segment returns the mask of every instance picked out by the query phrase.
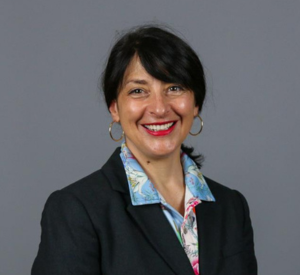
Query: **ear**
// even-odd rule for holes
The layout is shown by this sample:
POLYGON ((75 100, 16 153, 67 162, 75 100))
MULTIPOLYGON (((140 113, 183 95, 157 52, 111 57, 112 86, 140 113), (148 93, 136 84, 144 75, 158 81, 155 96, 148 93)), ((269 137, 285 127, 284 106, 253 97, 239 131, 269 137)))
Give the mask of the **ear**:
POLYGON ((118 109, 117 102, 115 99, 111 104, 109 108, 109 110, 111 114, 112 118, 113 121, 117 122, 121 121, 120 120, 118 109))
POLYGON ((199 106, 195 106, 193 112, 194 117, 196 117, 199 113, 199 106))

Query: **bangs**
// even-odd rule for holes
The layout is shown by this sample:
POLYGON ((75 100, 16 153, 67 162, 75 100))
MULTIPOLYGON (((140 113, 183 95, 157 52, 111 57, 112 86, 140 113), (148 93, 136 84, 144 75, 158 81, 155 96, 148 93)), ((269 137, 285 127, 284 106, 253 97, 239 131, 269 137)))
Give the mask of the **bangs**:
POLYGON ((181 85, 189 89, 193 89, 192 84, 193 81, 190 72, 191 70, 189 64, 188 56, 186 56, 180 47, 173 47, 168 43, 159 43, 152 38, 142 42, 136 50, 136 53, 139 57, 143 66, 148 73, 155 78, 162 81, 166 83, 176 83, 181 85))

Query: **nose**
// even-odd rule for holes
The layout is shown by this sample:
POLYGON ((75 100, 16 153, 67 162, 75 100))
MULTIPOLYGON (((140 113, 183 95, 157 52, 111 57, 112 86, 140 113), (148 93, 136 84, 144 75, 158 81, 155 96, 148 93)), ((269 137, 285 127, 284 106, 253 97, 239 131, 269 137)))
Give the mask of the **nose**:
POLYGON ((150 114, 159 117, 164 117, 169 112, 170 108, 167 98, 162 94, 160 93, 156 93, 156 94, 152 96, 151 101, 148 107, 150 114))

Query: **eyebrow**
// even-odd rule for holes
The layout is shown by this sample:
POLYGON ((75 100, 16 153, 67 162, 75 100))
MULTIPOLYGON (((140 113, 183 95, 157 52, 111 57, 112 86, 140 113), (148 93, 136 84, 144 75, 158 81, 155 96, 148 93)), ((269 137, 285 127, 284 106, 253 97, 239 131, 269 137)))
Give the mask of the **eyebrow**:
POLYGON ((124 86, 130 83, 139 84, 145 85, 149 83, 145 80, 143 79, 132 79, 127 81, 124 83, 124 86))

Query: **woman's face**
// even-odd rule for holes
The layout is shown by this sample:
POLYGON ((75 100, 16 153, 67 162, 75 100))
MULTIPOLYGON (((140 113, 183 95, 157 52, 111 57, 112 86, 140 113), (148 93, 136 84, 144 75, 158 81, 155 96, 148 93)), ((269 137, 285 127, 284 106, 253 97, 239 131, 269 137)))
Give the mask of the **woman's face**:
POLYGON ((194 117, 198 114, 198 108, 195 104, 194 95, 192 91, 186 89, 175 83, 165 83, 148 74, 141 63, 139 57, 134 56, 125 72, 122 84, 120 88, 117 100, 112 103, 109 109, 114 121, 120 122, 124 132, 126 144, 131 151, 137 158, 150 159, 154 159, 171 156, 179 155, 181 145, 189 132, 193 122, 194 117))

